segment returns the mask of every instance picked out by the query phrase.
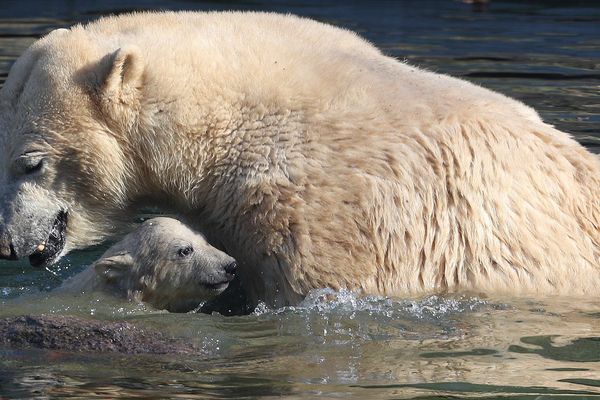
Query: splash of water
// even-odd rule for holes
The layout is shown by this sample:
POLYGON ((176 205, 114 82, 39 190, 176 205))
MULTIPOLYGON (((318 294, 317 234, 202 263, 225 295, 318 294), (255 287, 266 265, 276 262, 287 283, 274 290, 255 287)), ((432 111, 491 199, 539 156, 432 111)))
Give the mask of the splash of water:
POLYGON ((293 312, 342 313, 349 314, 350 317, 358 312, 391 318, 400 314, 407 316, 413 316, 417 318, 438 318, 446 315, 479 310, 488 305, 486 301, 473 297, 462 296, 458 297, 443 297, 432 295, 418 300, 396 299, 380 296, 361 296, 353 292, 344 289, 337 291, 328 288, 311 290, 299 305, 274 309, 261 302, 254 311, 253 315, 279 314, 293 312))
POLYGON ((399 299, 377 296, 361 296, 347 290, 318 289, 311 291, 301 303, 295 306, 272 309, 262 302, 258 305, 251 316, 263 321, 276 322, 280 335, 296 334, 300 330, 321 344, 333 341, 337 343, 355 343, 359 341, 382 340, 386 338, 399 339, 447 338, 451 336, 459 336, 466 325, 460 321, 469 313, 478 312, 493 306, 478 298, 462 296, 452 297, 430 296, 415 300, 399 299))

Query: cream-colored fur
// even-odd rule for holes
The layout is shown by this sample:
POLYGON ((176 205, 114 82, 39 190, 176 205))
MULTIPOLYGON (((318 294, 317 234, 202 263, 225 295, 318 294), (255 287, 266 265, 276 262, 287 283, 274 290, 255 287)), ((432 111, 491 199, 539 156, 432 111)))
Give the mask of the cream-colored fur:
MULTIPOLYGON (((600 167, 598 159, 565 134, 542 122, 533 110, 515 100, 455 78, 428 72, 385 56, 354 33, 302 18, 273 14, 233 13, 146 13, 103 18, 88 25, 55 32, 35 43, 13 66, 0 97, 4 118, 5 172, 21 151, 38 145, 49 158, 43 180, 6 183, 18 193, 32 191, 28 201, 50 198, 69 210, 66 251, 94 243, 116 231, 119 219, 143 203, 175 208, 240 262, 241 281, 254 303, 259 298, 277 306, 296 302, 310 289, 319 287, 346 288, 368 294, 403 296, 432 292, 469 291, 524 294, 600 294, 600 167)), ((6 222, 18 254, 27 255, 39 240, 6 222)), ((19 220, 14 197, 4 196, 11 222, 19 220)))
POLYGON ((235 260, 207 243, 204 237, 192 231, 180 222, 170 218, 160 217, 147 220, 117 243, 112 246, 96 261, 86 269, 65 282, 59 290, 63 292, 81 292, 97 290, 105 290, 134 300, 147 302, 157 309, 164 309, 175 312, 187 312, 197 307, 202 302, 213 298, 227 288, 228 284, 233 278, 235 260))

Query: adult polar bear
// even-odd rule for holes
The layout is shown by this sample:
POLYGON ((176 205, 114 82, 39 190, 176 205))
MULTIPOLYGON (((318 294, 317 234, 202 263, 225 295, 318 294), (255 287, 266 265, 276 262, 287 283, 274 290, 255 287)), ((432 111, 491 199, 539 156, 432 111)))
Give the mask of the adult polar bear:
POLYGON ((516 101, 461 80, 424 71, 382 55, 375 47, 348 31, 299 17, 257 13, 167 13, 134 14, 101 19, 88 25, 54 31, 31 46, 15 63, 0 94, 2 153, 1 180, 3 220, 1 252, 6 259, 28 256, 34 265, 49 264, 73 249, 92 245, 118 232, 127 218, 142 203, 174 208, 240 263, 239 276, 252 304, 261 299, 276 306, 297 302, 309 289, 321 287, 346 288, 368 294, 402 296, 435 291, 472 291, 545 294, 598 294, 600 290, 600 161, 565 134, 543 123, 533 110, 516 101))

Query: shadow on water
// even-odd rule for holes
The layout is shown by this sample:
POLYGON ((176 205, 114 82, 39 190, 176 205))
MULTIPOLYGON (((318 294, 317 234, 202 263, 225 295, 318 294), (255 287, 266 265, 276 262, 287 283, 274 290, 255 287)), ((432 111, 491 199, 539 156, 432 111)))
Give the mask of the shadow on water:
MULTIPOLYGON (((296 398, 543 399, 600 399, 600 305, 597 299, 553 300, 533 302, 517 299, 443 298, 431 297, 409 301, 380 298, 359 298, 345 292, 315 291, 300 306, 274 310, 261 306, 250 316, 226 318, 218 315, 167 314, 101 296, 61 297, 49 292, 103 253, 105 246, 72 254, 49 271, 33 269, 25 263, 0 263, 0 318, 26 314, 71 315, 95 321, 125 321, 142 329, 154 329, 171 338, 195 345, 201 350, 195 355, 165 355, 80 352, 62 349, 0 348, 0 397, 33 398, 73 397, 88 398, 131 397, 239 398, 282 397, 296 398)), ((0 11, 0 85, 5 81, 11 64, 35 39, 53 29, 91 20, 101 15, 155 9, 222 10, 226 9, 289 12, 355 30, 390 55, 431 70, 460 77, 516 98, 537 109, 546 121, 569 133, 592 151, 600 152, 600 38, 598 28, 600 5, 597 1, 545 1, 493 0, 482 7, 451 0, 357 1, 252 1, 50 0, 3 1, 0 11)))

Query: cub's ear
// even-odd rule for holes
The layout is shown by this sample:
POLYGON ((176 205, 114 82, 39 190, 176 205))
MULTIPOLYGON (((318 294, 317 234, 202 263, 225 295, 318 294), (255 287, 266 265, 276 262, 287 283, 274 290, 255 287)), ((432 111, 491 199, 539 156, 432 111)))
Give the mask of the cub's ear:
POLYGON ((122 253, 110 257, 102 258, 94 263, 93 266, 96 273, 107 282, 113 282, 127 275, 129 269, 133 268, 134 262, 130 253, 122 253))
POLYGON ((142 85, 144 70, 144 60, 138 47, 130 45, 119 49, 107 57, 108 64, 108 71, 105 76, 101 89, 102 93, 107 100, 124 104, 131 104, 137 99, 138 90, 142 85))

